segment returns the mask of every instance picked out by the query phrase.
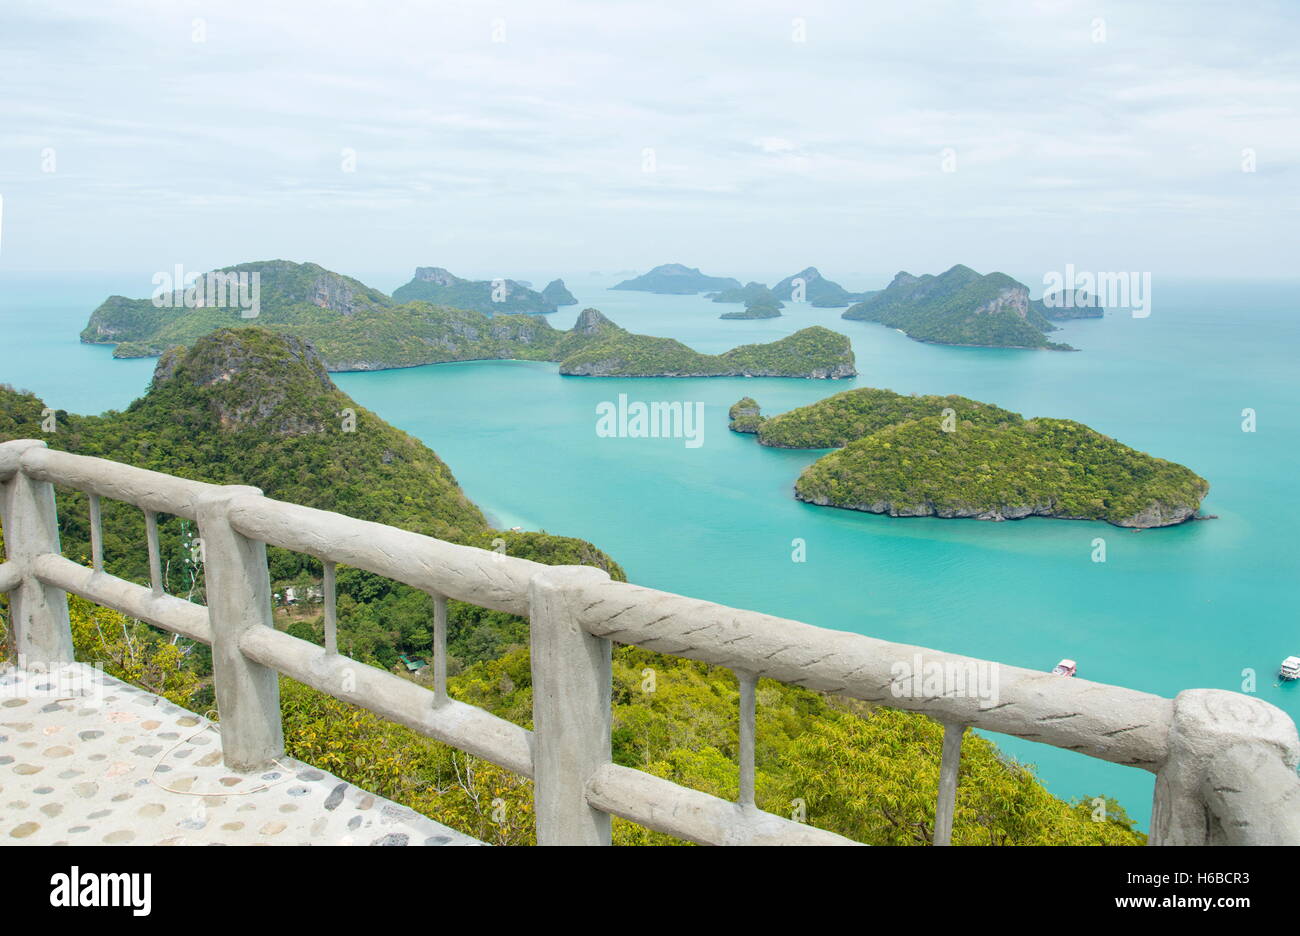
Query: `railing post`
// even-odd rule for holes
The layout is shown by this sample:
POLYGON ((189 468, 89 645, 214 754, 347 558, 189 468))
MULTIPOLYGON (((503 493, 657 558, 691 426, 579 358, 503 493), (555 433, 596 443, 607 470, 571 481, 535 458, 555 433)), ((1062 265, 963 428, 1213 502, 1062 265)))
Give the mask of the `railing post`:
POLYGON ((950 846, 955 814, 962 741, 966 725, 954 723, 944 723, 944 729, 933 841, 934 846, 950 846))
POLYGON ((609 845, 611 841, 611 816, 588 805, 585 786, 598 769, 611 760, 611 642, 589 634, 579 625, 573 604, 580 586, 608 580, 607 573, 589 566, 558 566, 536 574, 529 584, 530 632, 535 743, 534 768, 536 828, 538 845, 609 845))
POLYGON ((199 500, 196 513, 204 548, 205 587, 212 635, 212 657, 224 763, 233 770, 250 771, 266 766, 284 753, 277 672, 246 657, 239 649, 240 638, 248 628, 273 626, 270 586, 265 544, 246 538, 233 529, 228 520, 229 501, 238 496, 262 493, 256 487, 228 486, 199 500))
POLYGON ((1157 773, 1149 841, 1150 845, 1300 844, 1300 778, 1296 774, 1300 743, 1294 722, 1283 711, 1259 699, 1228 691, 1200 689, 1184 691, 1174 698, 1174 713, 1169 736, 1169 756, 1157 773))
POLYGON ((756 703, 757 675, 736 669, 735 674, 738 682, 739 695, 738 754, 739 774, 737 803, 743 807, 755 808, 756 703))
MULTIPOLYGON (((33 560, 44 553, 61 553, 53 484, 27 477, 20 467, 10 480, 1 485, 0 512, 8 560, 22 574, 21 583, 10 592, 10 625, 9 642, 12 656, 18 666, 25 668, 35 665, 49 667, 73 661, 73 649, 66 592, 36 580, 31 568, 33 560)), ((8 450, 22 452, 46 447, 46 443, 38 440, 22 440, 7 443, 8 450)))

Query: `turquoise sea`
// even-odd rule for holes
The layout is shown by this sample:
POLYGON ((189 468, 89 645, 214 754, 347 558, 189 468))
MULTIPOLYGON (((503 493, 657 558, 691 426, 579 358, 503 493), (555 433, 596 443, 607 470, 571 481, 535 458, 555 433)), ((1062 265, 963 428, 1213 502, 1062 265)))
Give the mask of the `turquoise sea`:
MULTIPOLYGON (((1077 354, 952 348, 920 344, 879 325, 842 321, 839 312, 789 304, 782 319, 721 322, 723 307, 701 299, 607 290, 621 275, 564 276, 580 303, 551 317, 557 327, 569 327, 580 308, 591 304, 631 331, 673 336, 706 353, 779 337, 812 323, 850 335, 861 375, 855 382, 764 379, 612 379, 559 377, 554 364, 481 362, 334 376, 346 393, 433 447, 495 523, 588 538, 614 556, 637 583, 836 628, 1046 670, 1064 656, 1078 660, 1080 676, 1166 695, 1197 686, 1241 690, 1244 670, 1256 671, 1258 695, 1300 719, 1300 687, 1276 685, 1277 663, 1300 650, 1294 584, 1300 561, 1300 500, 1293 491, 1299 452, 1300 293, 1294 283, 1166 282, 1156 273, 1151 317, 1136 320, 1124 312, 1068 324, 1053 337, 1082 349, 1077 354), (1204 510, 1218 520, 1137 533, 1097 523, 1034 519, 1008 523, 879 517, 800 504, 790 496, 793 479, 818 453, 769 450, 727 430, 726 409, 742 395, 754 396, 769 415, 864 384, 917 393, 957 393, 1031 414, 1074 418, 1139 449, 1188 465, 1212 482, 1204 510), (621 394, 634 401, 704 402, 704 444, 688 449, 682 439, 600 438, 595 432, 597 405, 621 394), (1095 537, 1106 540, 1107 562, 1092 562, 1095 537), (1246 407, 1257 413, 1257 432, 1241 431, 1246 407), (791 561, 794 539, 806 542, 806 563, 791 561)), ((79 345, 77 335, 92 308, 108 294, 149 295, 151 274, 0 274, 0 380, 36 392, 57 408, 86 413, 122 407, 145 390, 153 361, 112 361, 109 348, 79 345)), ((1152 776, 1028 742, 994 736, 1012 756, 1031 762, 1058 796, 1114 794, 1146 827, 1152 776)), ((361 280, 389 291, 407 276, 359 273, 361 280)), ((880 288, 889 277, 834 277, 850 288, 880 288)), ((737 276, 774 283, 780 274, 737 276)), ((539 288, 555 273, 527 277, 539 288)))

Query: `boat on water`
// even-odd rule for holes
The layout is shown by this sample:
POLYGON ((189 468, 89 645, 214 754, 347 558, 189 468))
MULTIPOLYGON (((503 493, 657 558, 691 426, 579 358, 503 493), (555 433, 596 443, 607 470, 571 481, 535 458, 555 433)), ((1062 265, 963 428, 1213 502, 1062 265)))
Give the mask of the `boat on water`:
POLYGON ((1071 677, 1075 676, 1077 671, 1077 665, 1075 661, 1068 659, 1062 659, 1051 671, 1052 675, 1071 677))
POLYGON ((1300 680, 1300 656, 1289 656, 1282 661, 1278 676, 1285 681, 1300 680))

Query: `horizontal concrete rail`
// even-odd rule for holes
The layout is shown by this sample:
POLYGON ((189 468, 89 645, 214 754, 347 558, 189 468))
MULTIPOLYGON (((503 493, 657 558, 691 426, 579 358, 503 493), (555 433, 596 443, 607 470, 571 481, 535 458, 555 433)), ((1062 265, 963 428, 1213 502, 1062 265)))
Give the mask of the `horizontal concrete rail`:
POLYGON ((529 613, 528 581, 549 566, 481 549, 453 544, 418 534, 317 509, 280 502, 256 495, 233 499, 228 517, 233 528, 250 539, 370 571, 421 589, 480 606, 525 616, 529 613))
POLYGON ((0 563, 0 593, 8 592, 18 587, 22 580, 22 573, 17 563, 11 562, 0 563))
POLYGON ((791 684, 927 714, 941 721, 967 725, 1041 742, 1121 764, 1156 771, 1166 760, 1173 701, 1133 690, 1038 672, 833 630, 613 581, 583 585, 577 603, 580 626, 595 636, 747 672, 791 684), (927 666, 933 663, 965 673, 980 667, 996 667, 997 697, 991 704, 971 694, 917 695, 912 685, 900 684, 907 692, 896 695, 892 688, 899 679, 895 664, 913 665, 918 658, 927 666))
POLYGON ((475 707, 449 699, 437 700, 432 692, 401 677, 328 651, 311 643, 271 629, 259 627, 246 630, 240 642, 240 650, 251 659, 325 693, 367 709, 421 733, 531 779, 533 772, 532 737, 530 731, 475 707))
POLYGON ((220 491, 220 486, 176 477, 102 459, 43 448, 31 448, 21 456, 21 468, 28 477, 131 504, 146 510, 196 520, 196 503, 201 497, 220 491))
POLYGON ((690 789, 644 772, 610 763, 598 769, 587 784, 587 801, 592 807, 675 837, 701 845, 825 845, 848 846, 860 844, 842 836, 690 789))
POLYGON ((165 594, 155 592, 151 589, 80 565, 59 555, 45 554, 35 559, 33 572, 38 580, 165 630, 210 645, 212 638, 207 607, 165 594))

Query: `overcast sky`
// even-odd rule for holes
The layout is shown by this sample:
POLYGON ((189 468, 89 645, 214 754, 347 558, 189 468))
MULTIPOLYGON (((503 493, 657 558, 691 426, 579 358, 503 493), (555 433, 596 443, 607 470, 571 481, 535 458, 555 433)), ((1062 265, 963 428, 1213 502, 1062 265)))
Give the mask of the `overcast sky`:
POLYGON ((1300 4, 1293 2, 906 2, 533 0, 526 2, 0 0, 0 270, 169 270, 178 262, 194 269, 272 258, 311 260, 345 272, 406 270, 422 263, 473 275, 637 269, 675 260, 715 273, 790 272, 813 263, 829 274, 941 271, 956 262, 1020 274, 1064 268, 1233 276, 1295 276, 1300 195, 1300 4), (1244 149, 1253 151, 1257 171, 1243 172, 1244 149))

